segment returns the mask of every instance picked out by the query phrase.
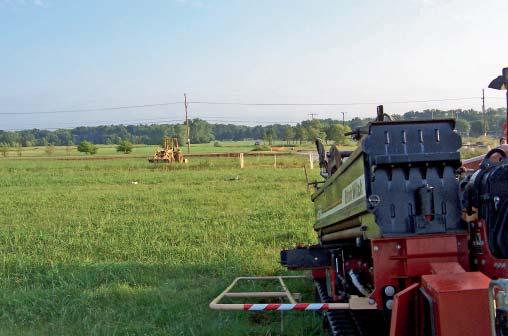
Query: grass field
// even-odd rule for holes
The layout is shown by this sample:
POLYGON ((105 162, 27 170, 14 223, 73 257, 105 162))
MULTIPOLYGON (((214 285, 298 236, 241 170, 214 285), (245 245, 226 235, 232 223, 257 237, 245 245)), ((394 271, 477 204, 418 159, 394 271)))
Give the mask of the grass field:
MULTIPOLYGON (((273 158, 246 157, 246 169, 240 170, 235 158, 193 159, 185 166, 151 166, 142 159, 97 161, 25 160, 0 159, 0 335, 280 335, 280 318, 277 313, 262 315, 210 311, 207 305, 235 276, 280 274, 286 272, 278 264, 280 248, 316 241, 311 228, 313 217, 312 205, 306 192, 302 166, 306 158, 294 155, 278 158, 278 169, 272 168, 273 158)), ((286 313, 284 320, 285 333, 293 335, 309 335, 320 326, 320 319, 313 313, 286 313)), ((310 288, 310 284, 300 284, 300 288, 310 288)))
MULTIPOLYGON (((281 335, 280 314, 216 313, 208 309, 208 303, 238 275, 270 275, 287 273, 278 263, 280 249, 300 243, 313 243, 315 239, 311 226, 314 217, 301 166, 307 161, 307 156, 292 155, 277 157, 277 169, 273 168, 273 157, 245 157, 246 169, 239 169, 237 158, 191 158, 187 165, 152 166, 144 159, 131 156, 124 160, 56 160, 52 157, 40 157, 36 160, 20 159, 16 157, 0 158, 0 335, 281 335)), ((284 320, 285 335, 315 335, 320 326, 319 316, 311 313, 286 313, 284 320)), ((227 151, 243 151, 252 145, 240 143, 231 143, 223 147, 215 147, 211 144, 193 146, 195 152, 218 148, 227 151)), ((310 284, 296 284, 298 291, 311 288, 310 284)), ((113 155, 114 147, 106 147, 113 155)), ((306 292, 308 302, 312 293, 306 292)))
MULTIPOLYGON (((20 159, 27 158, 48 158, 71 157, 86 157, 87 154, 78 152, 76 146, 55 146, 52 153, 48 154, 45 146, 34 146, 32 147, 23 147, 17 148, 11 147, 7 153, 7 158, 16 158, 20 159)), ((195 154, 208 153, 243 152, 245 153, 252 152, 255 147, 254 141, 248 140, 243 141, 221 141, 219 147, 214 146, 214 142, 202 144, 191 144, 191 153, 195 154)), ((158 147, 154 145, 135 145, 131 154, 125 155, 116 151, 117 145, 98 145, 99 150, 95 157, 120 157, 124 158, 130 156, 138 158, 151 156, 158 147)), ((481 137, 476 138, 463 138, 463 144, 473 144, 469 147, 464 147, 461 151, 463 159, 483 154, 487 151, 487 146, 495 148, 498 144, 498 140, 493 138, 481 137), (475 146, 476 143, 481 143, 483 146, 475 146)), ((287 151, 292 152, 300 150, 315 150, 315 145, 311 142, 305 142, 293 148, 288 147, 287 151)), ((283 146, 285 141, 274 141, 273 146, 283 146)), ((345 150, 354 150, 356 146, 340 146, 345 150)), ((187 148, 183 147, 184 153, 187 153, 187 148)))
MULTIPOLYGON (((86 156, 85 153, 78 152, 76 146, 55 146, 53 151, 50 155, 46 151, 46 146, 33 146, 31 147, 22 147, 18 149, 13 147, 7 152, 7 157, 13 158, 40 157, 55 157, 78 156, 86 156)), ((254 141, 245 141, 226 141, 220 142, 220 147, 214 146, 214 142, 202 144, 191 144, 191 153, 212 153, 235 152, 251 152, 254 148, 254 141)), ((130 156, 147 156, 152 155, 159 146, 153 145, 135 145, 130 156)), ((125 156, 125 154, 119 153, 116 150, 117 145, 98 145, 99 149, 96 156, 125 156)), ((310 141, 299 146, 299 149, 315 149, 314 145, 310 141)), ((276 141, 272 144, 275 146, 281 146, 286 142, 276 141)), ((185 153, 187 153, 187 147, 182 147, 185 153)))

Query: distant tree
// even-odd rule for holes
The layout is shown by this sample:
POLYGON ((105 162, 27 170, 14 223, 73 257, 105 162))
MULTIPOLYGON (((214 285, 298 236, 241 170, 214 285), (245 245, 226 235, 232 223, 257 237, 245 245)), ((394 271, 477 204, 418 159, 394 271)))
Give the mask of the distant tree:
POLYGON ((473 137, 475 137, 483 135, 484 132, 483 127, 483 122, 476 120, 477 121, 472 121, 470 124, 470 135, 473 137))
POLYGON ((307 138, 307 132, 305 128, 302 125, 298 124, 295 129, 295 139, 298 140, 300 145, 301 145, 303 140, 304 142, 307 138))
POLYGON ((284 129, 284 139, 288 145, 289 143, 290 145, 291 140, 293 140, 295 136, 295 132, 294 132, 292 127, 290 126, 289 126, 284 129))
POLYGON ((86 140, 82 140, 84 141, 81 141, 77 148, 78 151, 81 152, 92 155, 96 154, 98 150, 97 146, 90 142, 86 140))
POLYGON ((124 154, 128 154, 132 152, 133 146, 131 142, 127 140, 124 140, 120 142, 116 149, 117 152, 123 152, 124 154))
POLYGON ((273 143, 273 141, 277 139, 277 130, 274 126, 274 125, 264 127, 262 137, 265 143, 267 142, 270 147, 273 143))
POLYGON ((17 155, 20 157, 22 156, 22 146, 19 142, 15 147, 17 155))
POLYGON ((33 133, 29 130, 24 130, 26 131, 20 131, 21 145, 24 147, 26 147, 34 145, 36 143, 36 139, 33 133))
MULTIPOLYGON (((316 128, 311 127, 306 130, 307 138, 307 140, 312 142, 316 140, 316 138, 320 137, 320 130, 316 128)), ((322 140, 324 140, 323 138, 322 140)))
POLYGON ((9 149, 9 146, 5 144, 0 144, 0 153, 1 153, 3 157, 7 157, 9 149))
POLYGON ((0 143, 1 143, 6 146, 14 146, 18 143, 20 142, 20 137, 19 132, 9 131, 0 131, 0 143))
MULTIPOLYGON (((184 124, 149 124, 144 125, 115 125, 87 127, 77 127, 73 129, 44 130, 34 129, 19 131, 0 131, 0 144, 4 144, 15 151, 16 144, 21 143, 22 147, 31 146, 39 146, 44 147, 50 144, 57 146, 71 146, 85 140, 95 144, 103 144, 108 143, 118 145, 123 140, 150 145, 158 145, 164 136, 177 137, 181 146, 185 145, 186 137, 186 128, 184 124)), ((232 140, 255 140, 264 139, 268 142, 278 140, 290 141, 288 128, 291 127, 294 133, 293 139, 301 143, 309 139, 313 140, 324 131, 327 135, 325 139, 332 141, 335 136, 330 136, 330 125, 341 124, 340 120, 328 118, 329 119, 316 119, 303 121, 294 127, 282 124, 249 126, 229 124, 211 124, 204 120, 196 119, 190 120, 190 133, 191 143, 208 143, 215 140, 219 141, 232 140)), ((452 118, 456 117, 469 123, 471 135, 481 134, 479 124, 474 121, 483 121, 483 115, 480 111, 455 109, 449 110, 427 109, 429 110, 402 112, 398 115, 391 115, 395 120, 412 120, 452 118)), ((487 126, 490 135, 497 137, 501 136, 503 132, 503 125, 506 119, 506 110, 502 108, 489 108, 486 112, 487 126)), ((346 122, 353 129, 364 126, 373 119, 374 113, 368 118, 360 118, 356 117, 346 122)), ((469 129, 466 125, 459 121, 457 130, 465 135, 469 129)))
POLYGON ((306 131, 306 137, 308 141, 313 141, 319 137, 323 139, 321 140, 326 140, 326 136, 324 136, 324 125, 322 121, 318 119, 313 119, 311 120, 303 121, 301 126, 305 127, 306 131))
POLYGON ((263 140, 269 143, 267 144, 271 146, 275 137, 273 128, 268 128, 265 132, 263 140))
POLYGON ((51 144, 47 146, 46 146, 45 150, 44 150, 47 155, 50 156, 55 152, 55 146, 51 144))
POLYGON ((486 112, 487 122, 488 120, 488 125, 487 129, 489 130, 489 134, 494 134, 501 135, 503 132, 503 125, 506 120, 506 109, 504 108, 492 109, 494 108, 488 108, 486 112))
MULTIPOLYGON (((365 126, 366 125, 368 121, 365 119, 361 119, 357 117, 356 117, 349 121, 349 127, 350 125, 351 129, 355 129, 359 127, 365 126)), ((406 119, 406 113, 404 116, 404 119, 406 119)))
POLYGON ((189 131, 190 135, 191 143, 208 143, 214 140, 214 137, 212 125, 205 121, 201 119, 194 119, 190 120, 189 125, 189 131))
POLYGON ((457 119, 456 122, 455 127, 459 134, 467 136, 469 135, 470 127, 470 123, 465 120, 461 119, 457 119))
POLYGON ((326 128, 326 138, 333 141, 337 144, 344 144, 346 139, 345 133, 351 131, 350 127, 346 125, 344 126, 340 124, 333 124, 326 128))
POLYGON ((50 143, 57 145, 72 145, 73 143, 72 134, 71 136, 71 131, 66 129, 58 129, 53 132, 53 136, 51 137, 50 138, 50 143))

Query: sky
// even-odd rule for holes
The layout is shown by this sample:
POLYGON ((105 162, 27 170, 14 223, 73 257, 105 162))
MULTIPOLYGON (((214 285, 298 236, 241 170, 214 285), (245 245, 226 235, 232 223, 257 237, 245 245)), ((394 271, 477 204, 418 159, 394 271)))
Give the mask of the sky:
MULTIPOLYGON (((183 94, 188 93, 190 118, 198 117, 214 122, 231 122, 250 125, 277 122, 295 123, 308 118, 312 112, 320 118, 346 118, 374 116, 376 104, 385 104, 386 113, 403 113, 409 110, 467 108, 481 109, 481 90, 508 65, 508 42, 506 20, 508 1, 432 0, 369 1, 237 0, 226 1, 198 0, 107 1, 97 0, 0 0, 0 129, 52 128, 125 123, 178 122, 184 118, 183 94), (209 105, 196 102, 321 104, 325 103, 344 104, 331 106, 245 105, 209 105), (138 108, 96 110, 109 107, 170 103, 176 104, 138 108), (468 98, 461 100, 425 102, 421 100, 468 98), (63 113, 26 113, 72 111, 63 113)), ((505 103, 503 92, 486 89, 486 107, 503 107, 505 103)))

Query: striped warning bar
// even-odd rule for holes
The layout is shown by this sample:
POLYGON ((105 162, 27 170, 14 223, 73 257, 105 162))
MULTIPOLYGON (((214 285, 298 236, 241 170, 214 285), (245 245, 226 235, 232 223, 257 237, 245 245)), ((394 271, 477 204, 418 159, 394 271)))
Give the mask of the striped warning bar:
POLYGON ((291 310, 308 311, 326 310, 330 309, 329 304, 323 303, 299 303, 297 304, 244 304, 244 310, 249 311, 289 311, 291 310))

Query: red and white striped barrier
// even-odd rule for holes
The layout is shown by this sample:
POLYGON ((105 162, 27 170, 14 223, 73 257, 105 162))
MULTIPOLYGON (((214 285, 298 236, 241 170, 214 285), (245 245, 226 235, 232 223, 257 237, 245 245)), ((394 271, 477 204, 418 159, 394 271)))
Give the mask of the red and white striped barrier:
POLYGON ((296 293, 291 293, 287 288, 284 282, 285 279, 306 279, 309 277, 303 276, 266 276, 264 277, 238 277, 220 294, 210 303, 209 307, 214 310, 249 311, 312 311, 327 310, 350 309, 349 303, 298 303, 295 299, 296 293), (283 291, 263 292, 232 292, 233 287, 241 280, 277 280, 283 291), (271 304, 258 304, 236 303, 219 303, 224 297, 241 298, 285 298, 291 303, 271 304))
POLYGON ((323 303, 298 303, 296 304, 244 304, 244 309, 242 310, 249 311, 289 311, 293 310, 302 311, 313 311, 326 310, 330 309, 329 304, 323 303))

